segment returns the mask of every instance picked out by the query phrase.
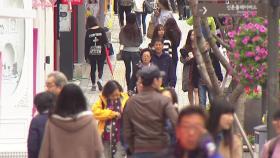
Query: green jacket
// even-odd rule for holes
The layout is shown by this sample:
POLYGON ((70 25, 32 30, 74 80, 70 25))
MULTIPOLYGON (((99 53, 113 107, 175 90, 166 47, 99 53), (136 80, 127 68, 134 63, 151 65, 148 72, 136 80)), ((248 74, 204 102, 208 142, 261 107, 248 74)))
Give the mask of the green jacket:
MULTIPOLYGON (((208 23, 210 27, 211 31, 212 32, 216 32, 216 26, 215 21, 213 17, 207 17, 208 23)), ((190 18, 186 20, 187 24, 189 25, 193 25, 193 16, 190 17, 190 18)))

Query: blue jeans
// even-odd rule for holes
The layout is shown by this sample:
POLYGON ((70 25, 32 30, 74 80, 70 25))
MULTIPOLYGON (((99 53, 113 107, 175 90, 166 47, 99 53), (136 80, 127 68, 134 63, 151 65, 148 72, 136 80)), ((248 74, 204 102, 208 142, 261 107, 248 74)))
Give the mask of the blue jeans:
POLYGON ((141 153, 134 153, 132 157, 133 158, 152 158, 158 153, 154 152, 143 152, 141 153))
POLYGON ((147 14, 145 13, 140 12, 136 12, 136 17, 137 25, 140 29, 141 27, 141 22, 143 26, 143 34, 146 34, 146 18, 147 14))
POLYGON ((207 86, 203 84, 199 83, 198 85, 199 97, 199 104, 201 108, 206 109, 206 103, 207 99, 206 96, 207 98, 206 94, 208 91, 208 98, 209 100, 212 99, 212 96, 209 91, 207 86))

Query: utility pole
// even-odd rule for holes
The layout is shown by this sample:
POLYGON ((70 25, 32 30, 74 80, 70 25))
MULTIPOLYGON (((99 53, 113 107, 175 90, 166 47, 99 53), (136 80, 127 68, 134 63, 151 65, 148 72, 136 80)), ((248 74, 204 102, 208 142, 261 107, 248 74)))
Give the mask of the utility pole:
POLYGON ((267 121, 268 129, 268 139, 274 138, 275 134, 272 124, 272 120, 273 114, 280 106, 279 105, 279 72, 277 72, 279 60, 278 61, 279 51, 278 45, 279 39, 279 9, 280 1, 278 0, 270 0, 267 4, 269 9, 268 10, 268 49, 269 53, 268 58, 268 68, 267 73, 268 71, 267 88, 267 95, 268 117, 267 121))

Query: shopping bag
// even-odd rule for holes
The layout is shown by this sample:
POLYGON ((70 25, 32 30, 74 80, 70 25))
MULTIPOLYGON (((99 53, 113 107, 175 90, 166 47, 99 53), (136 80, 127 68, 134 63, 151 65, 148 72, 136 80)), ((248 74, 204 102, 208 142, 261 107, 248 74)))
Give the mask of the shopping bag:
POLYGON ((153 34, 155 27, 153 22, 152 19, 149 23, 147 33, 147 37, 150 39, 152 39, 153 34))

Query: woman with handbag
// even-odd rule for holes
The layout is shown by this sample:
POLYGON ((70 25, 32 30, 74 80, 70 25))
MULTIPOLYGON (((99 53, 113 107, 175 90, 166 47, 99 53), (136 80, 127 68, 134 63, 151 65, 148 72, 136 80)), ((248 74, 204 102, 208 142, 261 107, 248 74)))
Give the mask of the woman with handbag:
POLYGON ((91 72, 90 72, 92 84, 92 91, 96 91, 96 84, 95 86, 96 81, 96 77, 95 72, 96 74, 96 68, 98 68, 98 76, 99 80, 97 82, 98 87, 100 92, 102 89, 102 82, 103 70, 105 62, 106 56, 106 48, 105 48, 108 43, 108 40, 104 29, 98 26, 98 23, 96 18, 92 16, 88 16, 86 26, 87 30, 85 38, 85 59, 91 66, 91 72))
POLYGON ((130 84, 131 79, 133 75, 137 63, 139 63, 140 59, 140 50, 139 48, 143 41, 141 33, 141 31, 138 27, 136 23, 136 14, 132 13, 130 15, 129 13, 126 20, 127 24, 121 29, 119 36, 120 45, 123 45, 122 56, 122 58, 124 61, 126 71, 125 72, 127 87, 128 88, 130 84), (132 63, 132 67, 131 69, 131 65, 132 63))
POLYGON ((197 67, 197 66, 193 53, 193 42, 195 37, 194 32, 193 30, 190 30, 188 34, 185 46, 180 51, 181 55, 180 60, 183 65, 184 63, 183 69, 182 89, 184 92, 188 92, 188 97, 190 105, 199 105, 198 87, 199 73, 197 67))

